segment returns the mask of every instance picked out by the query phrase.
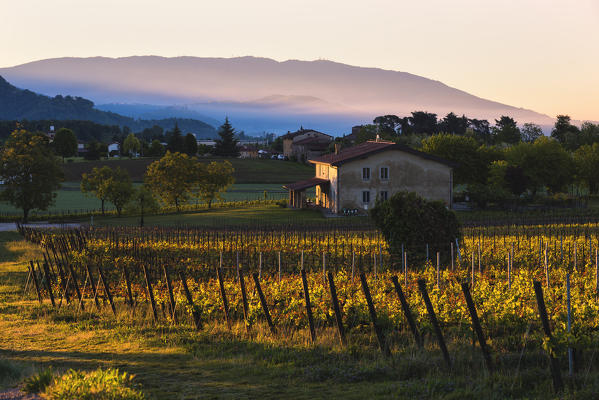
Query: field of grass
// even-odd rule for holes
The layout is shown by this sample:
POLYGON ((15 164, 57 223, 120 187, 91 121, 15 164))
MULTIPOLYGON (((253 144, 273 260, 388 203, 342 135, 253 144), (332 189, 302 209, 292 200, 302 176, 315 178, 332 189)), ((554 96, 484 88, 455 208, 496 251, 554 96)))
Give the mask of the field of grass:
MULTIPOLYGON (((257 225, 322 225, 330 221, 337 224, 342 223, 359 224, 365 217, 356 217, 336 219, 332 221, 324 218, 320 211, 311 209, 296 209, 282 208, 276 205, 241 208, 218 208, 191 213, 148 216, 144 217, 146 226, 200 225, 206 227, 222 228, 224 226, 257 225)), ((129 217, 115 218, 111 217, 94 219, 94 225, 103 226, 139 226, 139 216, 127 216, 129 217)))
MULTIPOLYGON (((264 159, 227 159, 233 166, 235 170, 234 177, 237 184, 260 184, 264 183, 277 184, 284 184, 310 178, 314 176, 314 167, 311 165, 305 165, 295 162, 264 159)), ((89 173, 95 167, 100 167, 107 165, 112 168, 120 167, 126 169, 134 181, 142 182, 147 166, 157 159, 149 158, 142 158, 140 159, 127 159, 91 161, 73 162, 64 164, 65 181, 80 181, 83 173, 89 173)), ((226 159, 215 158, 201 158, 201 162, 221 161, 226 159)))
MULTIPOLYGON (((55 204, 49 207, 48 211, 40 212, 41 216, 48 213, 54 214, 64 212, 73 212, 96 211, 101 209, 101 201, 95 197, 86 195, 80 191, 78 182, 64 182, 61 189, 57 192, 55 204)), ((272 200, 287 199, 287 193, 280 184, 270 183, 272 184, 233 184, 223 196, 224 201, 243 201, 260 200, 264 199, 264 191, 267 191, 267 198, 272 200)), ((7 203, 0 203, 0 214, 21 214, 21 210, 16 209, 11 205, 7 203)), ((113 210, 114 208, 111 203, 105 202, 105 210, 113 210)), ((135 186, 141 185, 136 182, 135 186)))

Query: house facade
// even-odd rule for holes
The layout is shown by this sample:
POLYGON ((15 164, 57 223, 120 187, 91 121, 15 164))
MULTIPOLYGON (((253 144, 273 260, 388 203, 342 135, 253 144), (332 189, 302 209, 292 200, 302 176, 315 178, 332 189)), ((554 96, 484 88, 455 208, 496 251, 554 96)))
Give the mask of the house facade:
POLYGON ((306 129, 302 128, 295 132, 289 132, 282 136, 283 140, 283 155, 289 158, 294 157, 299 160, 308 160, 319 156, 326 151, 333 140, 333 136, 310 129, 306 129))
POLYGON ((355 209, 366 211, 374 206, 377 199, 386 199, 400 191, 415 192, 426 199, 443 201, 450 208, 452 199, 452 163, 439 158, 393 142, 369 141, 340 151, 309 160, 315 165, 315 177, 309 180, 295 183, 286 186, 290 192, 289 203, 290 207, 303 207, 306 188, 315 187, 317 205, 335 213, 341 212, 345 209, 355 209))

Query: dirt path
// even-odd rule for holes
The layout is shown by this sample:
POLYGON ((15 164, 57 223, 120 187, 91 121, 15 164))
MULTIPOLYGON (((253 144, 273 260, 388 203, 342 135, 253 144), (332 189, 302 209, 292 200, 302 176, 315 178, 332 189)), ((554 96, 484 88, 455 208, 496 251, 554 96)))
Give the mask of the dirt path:
POLYGON ((11 389, 6 391, 0 392, 0 400, 34 400, 41 399, 39 396, 31 394, 26 394, 22 392, 18 389, 11 389))
MULTIPOLYGON (((34 228, 77 228, 81 226, 81 224, 77 223, 57 224, 53 223, 51 224, 44 222, 37 223, 27 224, 23 226, 34 228)), ((0 223, 0 231, 16 231, 17 229, 15 223, 0 223)), ((2 399, 0 396, 0 400, 2 399)))

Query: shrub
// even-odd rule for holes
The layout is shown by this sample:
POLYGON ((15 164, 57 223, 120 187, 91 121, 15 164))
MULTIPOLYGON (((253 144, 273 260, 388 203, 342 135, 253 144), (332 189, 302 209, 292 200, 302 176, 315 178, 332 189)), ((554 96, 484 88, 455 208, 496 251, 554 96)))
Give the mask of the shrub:
POLYGON ((438 250, 446 259, 449 254, 450 243, 461 237, 458 221, 454 213, 446 208, 442 201, 428 201, 411 192, 398 192, 387 201, 378 201, 370 214, 376 225, 382 232, 387 243, 391 254, 401 257, 402 244, 408 253, 409 262, 422 262, 426 257, 426 245, 428 244, 431 255, 438 250))
POLYGON ((45 399, 54 400, 141 400, 145 398, 143 393, 135 388, 132 381, 134 376, 126 373, 120 373, 118 369, 98 369, 88 373, 79 371, 71 370, 62 376, 54 380, 50 386, 48 386, 43 394, 45 399))
POLYGON ((23 383, 23 392, 32 394, 37 393, 43 392, 51 383, 54 377, 54 374, 52 368, 49 368, 25 379, 23 383))

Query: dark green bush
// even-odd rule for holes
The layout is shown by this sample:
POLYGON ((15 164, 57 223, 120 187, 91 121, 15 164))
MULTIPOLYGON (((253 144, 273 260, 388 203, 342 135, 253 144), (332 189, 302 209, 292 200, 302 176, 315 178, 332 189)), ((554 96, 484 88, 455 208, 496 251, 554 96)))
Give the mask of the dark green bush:
POLYGON ((370 211, 370 215, 376 225, 382 232, 391 252, 397 260, 401 260, 401 254, 402 244, 408 255, 408 263, 423 262, 426 258, 426 247, 428 243, 430 257, 433 258, 435 253, 439 251, 444 260, 449 258, 451 243, 457 239, 461 239, 460 226, 454 212, 447 209, 442 201, 428 201, 411 192, 399 192, 386 201, 378 201, 374 208, 370 211))

